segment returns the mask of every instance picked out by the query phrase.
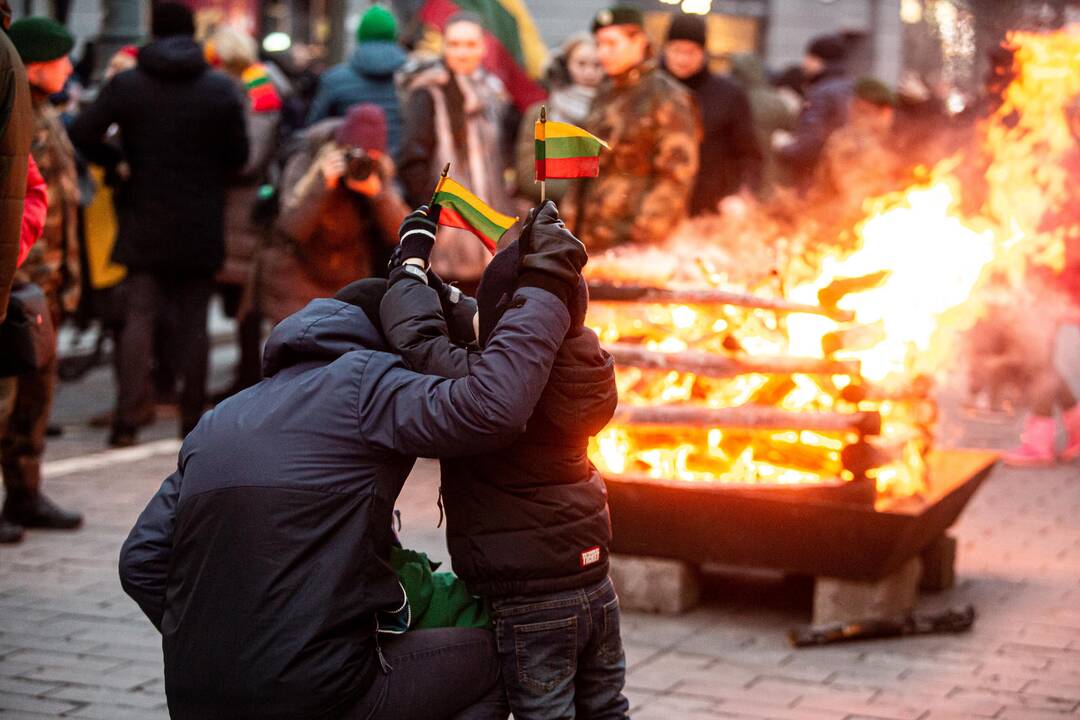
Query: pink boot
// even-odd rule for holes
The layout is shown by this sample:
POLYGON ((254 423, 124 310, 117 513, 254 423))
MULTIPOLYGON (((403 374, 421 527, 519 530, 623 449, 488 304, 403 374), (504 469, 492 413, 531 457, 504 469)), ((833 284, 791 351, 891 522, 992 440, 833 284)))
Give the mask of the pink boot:
POLYGON ((1060 455, 1061 460, 1067 462, 1080 458, 1080 403, 1062 413, 1067 439, 1065 447, 1060 455))
POLYGON ((1054 465, 1055 459, 1054 443, 1056 430, 1054 418, 1050 417, 1043 417, 1031 415, 1028 419, 1020 436, 1021 442, 1019 447, 1004 454, 1002 458, 1005 464, 1012 466, 1022 466, 1029 467, 1054 465))

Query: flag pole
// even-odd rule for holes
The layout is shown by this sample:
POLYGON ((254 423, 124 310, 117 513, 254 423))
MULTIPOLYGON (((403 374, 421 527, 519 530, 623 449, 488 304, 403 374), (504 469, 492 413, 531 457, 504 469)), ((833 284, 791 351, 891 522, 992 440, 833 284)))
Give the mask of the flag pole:
MULTIPOLYGON (((541 192, 540 204, 544 205, 546 201, 546 171, 545 173, 545 179, 540 180, 541 192)), ((540 116, 539 120, 542 125, 546 124, 546 105, 541 105, 540 112, 540 116)), ((544 142, 545 146, 545 164, 546 162, 546 130, 545 133, 545 138, 544 142)))
POLYGON ((437 183, 430 202, 429 203, 429 208, 435 208, 435 197, 436 197, 448 175, 451 164, 449 161, 444 167, 437 183))

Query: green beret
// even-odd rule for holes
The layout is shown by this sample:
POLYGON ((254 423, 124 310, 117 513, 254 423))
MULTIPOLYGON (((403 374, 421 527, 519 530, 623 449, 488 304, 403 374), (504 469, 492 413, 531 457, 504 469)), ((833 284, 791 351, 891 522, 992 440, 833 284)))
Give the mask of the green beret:
POLYGON ((642 12, 637 8, 624 5, 616 5, 611 7, 600 10, 594 18, 591 29, 593 33, 602 28, 621 25, 633 25, 644 29, 644 18, 642 12))
POLYGON ((884 83, 879 80, 872 78, 863 78, 856 82, 854 89, 854 95, 858 98, 866 102, 882 107, 886 107, 895 106, 896 100, 894 92, 884 83))
POLYGON ((34 16, 17 20, 10 27, 7 34, 17 50, 24 64, 49 62, 70 54, 75 44, 75 38, 63 25, 47 17, 34 16))

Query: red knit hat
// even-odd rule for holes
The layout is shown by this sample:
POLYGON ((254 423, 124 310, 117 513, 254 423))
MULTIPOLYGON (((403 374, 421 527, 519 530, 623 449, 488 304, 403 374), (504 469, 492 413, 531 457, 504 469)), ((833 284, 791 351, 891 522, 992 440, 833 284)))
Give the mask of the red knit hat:
POLYGON ((336 132, 336 140, 340 145, 360 148, 369 151, 385 152, 387 144, 387 123, 385 113, 379 106, 367 103, 352 106, 348 110, 343 123, 336 132))

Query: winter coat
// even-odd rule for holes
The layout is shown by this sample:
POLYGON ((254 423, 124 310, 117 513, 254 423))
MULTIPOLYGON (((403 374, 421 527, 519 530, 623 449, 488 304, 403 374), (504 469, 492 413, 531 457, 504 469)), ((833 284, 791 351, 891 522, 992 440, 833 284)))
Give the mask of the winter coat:
MULTIPOLYGON (((592 98, 595 97, 595 89, 582 86, 572 85, 554 90, 546 102, 538 103, 528 108, 521 120, 515 144, 515 169, 518 195, 529 200, 531 205, 539 205, 541 195, 539 184, 535 182, 535 125, 542 106, 546 106, 548 120, 568 123, 580 126, 584 124, 592 98)), ((567 179, 556 179, 546 181, 546 197, 557 202, 563 198, 575 181, 567 179)))
POLYGON ((28 160, 34 124, 29 86, 24 67, 16 50, 4 31, 0 29, 0 323, 6 318, 10 291, 20 250, 20 239, 24 196, 26 191, 28 160))
POLYGON ((807 88, 804 106, 798 118, 793 143, 778 150, 779 158, 790 167, 800 185, 805 188, 809 185, 826 142, 831 134, 846 123, 853 91, 853 84, 842 65, 832 64, 827 66, 824 72, 812 80, 807 88))
MULTIPOLYGON (((474 594, 488 596, 556 592, 587 587, 601 581, 608 573, 608 550, 611 534, 605 483, 587 456, 589 437, 599 432, 611 418, 618 401, 612 357, 600 348, 596 334, 586 329, 563 341, 540 400, 524 432, 509 447, 474 456, 442 459, 441 499, 446 512, 448 545, 454 571, 474 594)), ((465 377, 475 372, 477 353, 450 344, 437 293, 411 276, 393 283, 382 303, 381 316, 387 341, 414 370, 446 377, 465 377)))
MULTIPOLYGON (((505 124, 509 111, 509 101, 501 80, 482 69, 471 78, 461 78, 450 73, 440 64, 411 76, 406 85, 405 132, 398 158, 398 170, 407 202, 413 207, 429 202, 442 169, 447 162, 451 163, 453 177, 499 212, 512 215, 513 211, 504 178, 509 162, 513 135, 506 133, 505 124), (468 100, 463 86, 470 90, 468 100)), ((491 255, 469 231, 445 227, 431 256, 431 267, 447 281, 478 281, 491 255)))
POLYGON ((403 122, 401 107, 394 81, 394 73, 405 64, 407 57, 403 49, 394 41, 366 41, 357 46, 347 61, 331 68, 320 78, 317 92, 308 113, 307 122, 309 126, 331 117, 343 117, 351 106, 362 103, 372 103, 383 109, 387 120, 389 153, 395 154, 400 146, 403 122))
POLYGON ((385 266, 384 253, 387 258, 396 242, 399 225, 408 211, 388 180, 382 193, 370 199, 349 190, 341 184, 328 190, 319 167, 324 154, 339 149, 332 137, 343 120, 335 117, 306 130, 299 140, 300 148, 290 157, 283 175, 280 213, 269 245, 259 254, 256 288, 259 309, 274 323, 297 311, 314 298, 331 296, 343 286, 357 279, 381 274, 385 266))
POLYGON ((206 66, 201 47, 190 38, 175 36, 153 42, 140 50, 137 68, 119 74, 103 87, 96 100, 78 116, 70 129, 72 139, 89 161, 110 168, 124 159, 130 167, 131 177, 115 192, 119 229, 113 260, 134 272, 177 273, 212 275, 219 270, 224 259, 225 200, 228 184, 249 158, 243 99, 231 78, 206 66), (112 123, 118 124, 122 152, 102 140, 112 123))
POLYGON ((75 153, 60 119, 59 111, 41 94, 32 90, 34 133, 31 145, 31 153, 46 185, 47 205, 43 230, 15 275, 16 282, 33 282, 42 288, 48 299, 54 323, 58 323, 64 313, 72 313, 78 308, 81 290, 81 268, 78 232, 79 192, 75 153))
POLYGON ((762 60, 753 53, 734 54, 730 59, 732 76, 745 90, 750 106, 756 138, 763 157, 762 178, 758 193, 767 197, 771 189, 780 181, 781 175, 775 153, 772 148, 772 138, 775 132, 782 130, 792 132, 795 128, 796 116, 774 88, 769 83, 762 60))
MULTIPOLYGON (((268 180, 267 173, 277 156, 280 120, 280 101, 271 109, 258 109, 250 96, 245 104, 245 120, 249 146, 248 160, 236 179, 236 183, 228 191, 226 202, 225 229, 226 254, 224 264, 217 278, 220 283, 237 286, 245 286, 251 279, 256 251, 259 245, 263 243, 267 230, 263 225, 253 220, 253 212, 261 186, 268 180)), ((246 88, 241 84, 237 84, 241 92, 246 88)))
POLYGON ((368 689, 379 668, 377 637, 381 614, 393 619, 407 610, 401 585, 390 566, 393 506, 417 456, 452 456, 501 445, 520 432, 537 401, 570 317, 556 297, 534 287, 517 291, 518 306, 504 316, 483 359, 468 378, 449 380, 414 373, 386 349, 382 337, 360 307, 321 298, 279 324, 268 339, 263 381, 223 402, 203 417, 181 447, 178 466, 143 511, 121 549, 119 570, 122 586, 162 634, 165 686, 171 717, 177 720, 337 718, 368 689))
POLYGON ((686 217, 699 165, 698 157, 701 127, 693 99, 679 83, 649 61, 619 77, 606 80, 599 90, 585 125, 586 130, 609 143, 612 150, 599 153, 599 177, 577 181, 565 199, 560 211, 568 226, 593 253, 628 243, 654 244, 665 241, 686 217))
POLYGON ((753 117, 746 93, 736 84, 727 78, 711 73, 706 66, 698 73, 680 81, 695 96, 702 124, 702 137, 699 152, 699 167, 690 203, 690 214, 694 216, 717 212, 720 200, 745 188, 756 191, 760 186, 763 161, 763 155, 754 132, 753 117))

